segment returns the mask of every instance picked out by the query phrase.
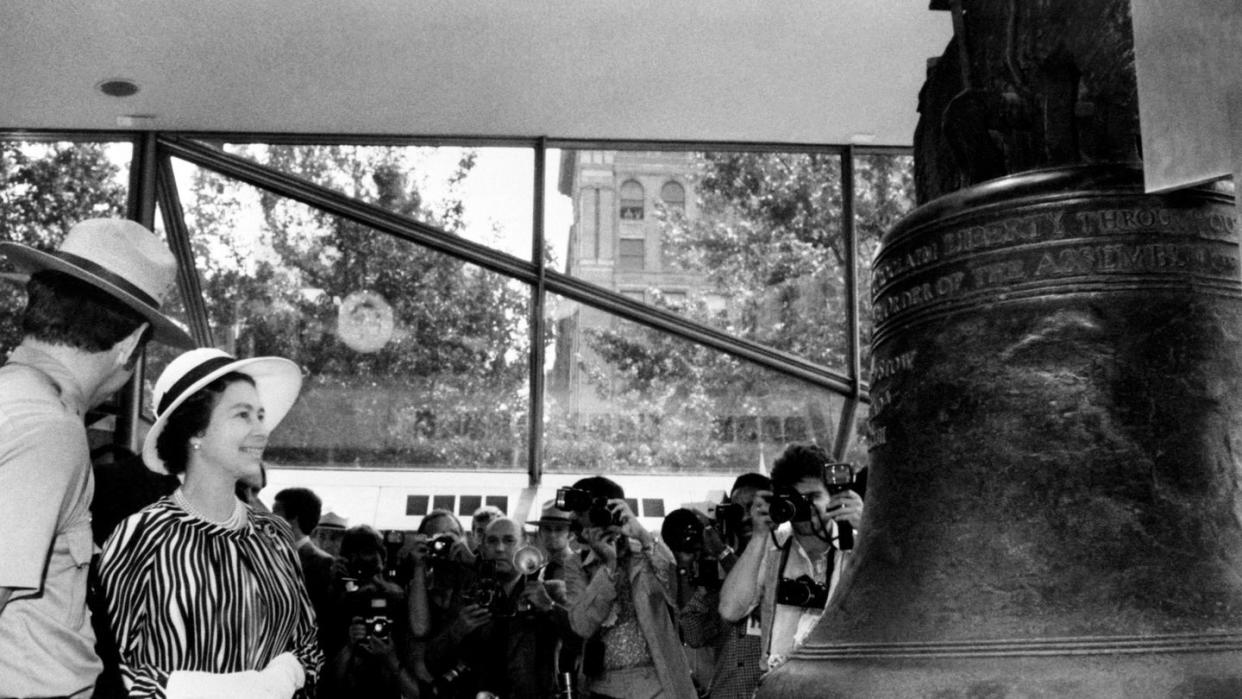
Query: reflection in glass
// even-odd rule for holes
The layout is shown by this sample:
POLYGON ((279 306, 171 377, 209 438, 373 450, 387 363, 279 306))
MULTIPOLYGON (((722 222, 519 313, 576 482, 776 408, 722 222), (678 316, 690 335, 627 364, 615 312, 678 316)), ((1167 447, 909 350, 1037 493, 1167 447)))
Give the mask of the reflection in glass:
POLYGON ((790 441, 814 441, 830 448, 836 438, 843 400, 836 394, 668 334, 625 321, 597 309, 554 296, 548 300, 549 324, 553 337, 548 348, 545 414, 545 462, 547 471, 619 473, 703 472, 734 475, 768 467, 790 441))
MULTIPOLYGON (((266 456, 279 465, 457 469, 526 468, 526 416, 529 288, 464 262, 202 170, 179 164, 183 203, 215 337, 224 349, 240 356, 272 354, 294 358, 308 374, 300 401, 273 437, 266 456)), ((378 189, 363 201, 379 200, 394 211, 417 210, 422 200, 419 190, 400 177, 373 180, 378 189)), ((339 166, 333 157, 313 162, 326 171, 339 166)))
MULTIPOLYGON (((88 218, 125 216, 131 143, 0 141, 0 240, 23 243, 47 250, 55 249, 73 224, 88 218)), ((24 275, 17 273, 4 259, 0 262, 0 357, 6 356, 20 341, 19 313, 25 304, 24 275)))
POLYGON ((228 144, 224 150, 347 195, 367 201, 435 227, 528 261, 532 255, 534 149, 496 147, 228 144), (391 200, 383 195, 395 186, 418 193, 416 197, 391 200))
MULTIPOLYGON (((555 199, 571 204, 574 218, 565 240, 553 254, 567 273, 611 290, 646 288, 650 299, 685 316, 735 335, 804 357, 838 371, 846 370, 847 304, 843 291, 846 261, 842 229, 841 172, 839 157, 832 153, 582 150, 564 150, 548 163, 559 167, 555 199), (659 193, 657 202, 645 202, 644 192, 659 193)), ((548 240, 556 246, 558 232, 549 224, 548 240)))

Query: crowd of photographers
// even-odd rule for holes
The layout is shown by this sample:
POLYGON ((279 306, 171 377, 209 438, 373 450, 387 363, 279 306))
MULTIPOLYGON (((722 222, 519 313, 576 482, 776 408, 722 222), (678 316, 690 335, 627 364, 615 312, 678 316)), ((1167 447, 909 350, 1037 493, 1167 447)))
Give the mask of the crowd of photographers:
POLYGON ((544 699, 552 697, 717 699, 752 697, 764 673, 784 662, 821 616, 852 548, 853 530, 861 523, 863 477, 812 445, 790 445, 773 466, 770 477, 754 473, 739 476, 724 501, 708 511, 681 509, 668 513, 659 532, 647 531, 629 508, 620 485, 602 476, 583 479, 543 506, 539 520, 517 523, 493 508, 475 513, 469 533, 448 510, 431 511, 411 540, 394 531, 386 538, 366 525, 349 529, 341 540, 338 558, 318 550, 305 537, 318 515, 318 499, 298 488, 277 494, 275 510, 294 527, 309 592, 319 619, 325 666, 316 694, 320 697, 426 697, 544 699))

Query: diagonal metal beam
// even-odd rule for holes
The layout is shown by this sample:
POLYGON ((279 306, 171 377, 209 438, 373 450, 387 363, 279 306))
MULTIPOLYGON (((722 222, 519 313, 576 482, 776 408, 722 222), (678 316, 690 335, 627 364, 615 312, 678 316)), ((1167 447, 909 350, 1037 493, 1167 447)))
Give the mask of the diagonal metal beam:
POLYGON ((868 399, 856 380, 798 356, 727 334, 717 329, 664 310, 651 307, 584 281, 555 271, 542 269, 532 261, 521 259, 465 239, 419 221, 357 200, 332 190, 190 140, 170 135, 161 135, 158 140, 162 152, 259 188, 471 263, 536 287, 541 283, 546 291, 600 309, 636 323, 675 335, 848 397, 858 394, 861 401, 868 399))

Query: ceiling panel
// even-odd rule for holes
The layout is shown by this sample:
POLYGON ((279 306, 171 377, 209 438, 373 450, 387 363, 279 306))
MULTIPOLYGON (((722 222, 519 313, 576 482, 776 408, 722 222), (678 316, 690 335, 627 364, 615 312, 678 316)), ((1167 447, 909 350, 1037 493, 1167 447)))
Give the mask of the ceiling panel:
POLYGON ((916 119, 917 96, 928 58, 942 53, 951 31, 948 15, 911 0, 826 0, 783 2, 590 2, 583 0, 538 2, 354 0, 350 2, 222 0, 77 1, 13 0, 0 4, 0 51, 5 67, 0 76, 0 128, 115 129, 120 115, 153 115, 155 128, 177 130, 719 140, 838 144, 853 139, 893 145, 910 144, 916 119), (134 79, 142 90, 130 98, 106 97, 94 86, 112 76, 134 79))

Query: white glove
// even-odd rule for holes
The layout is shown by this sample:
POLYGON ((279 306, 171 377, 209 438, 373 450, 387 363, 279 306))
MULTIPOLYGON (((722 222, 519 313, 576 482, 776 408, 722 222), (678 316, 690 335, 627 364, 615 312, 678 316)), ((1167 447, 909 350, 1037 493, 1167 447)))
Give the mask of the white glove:
POLYGON ((300 663, 292 653, 286 652, 277 656, 261 671, 247 671, 232 673, 216 673, 193 671, 174 671, 169 677, 165 691, 167 699, 235 699, 239 697, 254 697, 258 699, 288 699, 305 684, 305 673, 300 663))

